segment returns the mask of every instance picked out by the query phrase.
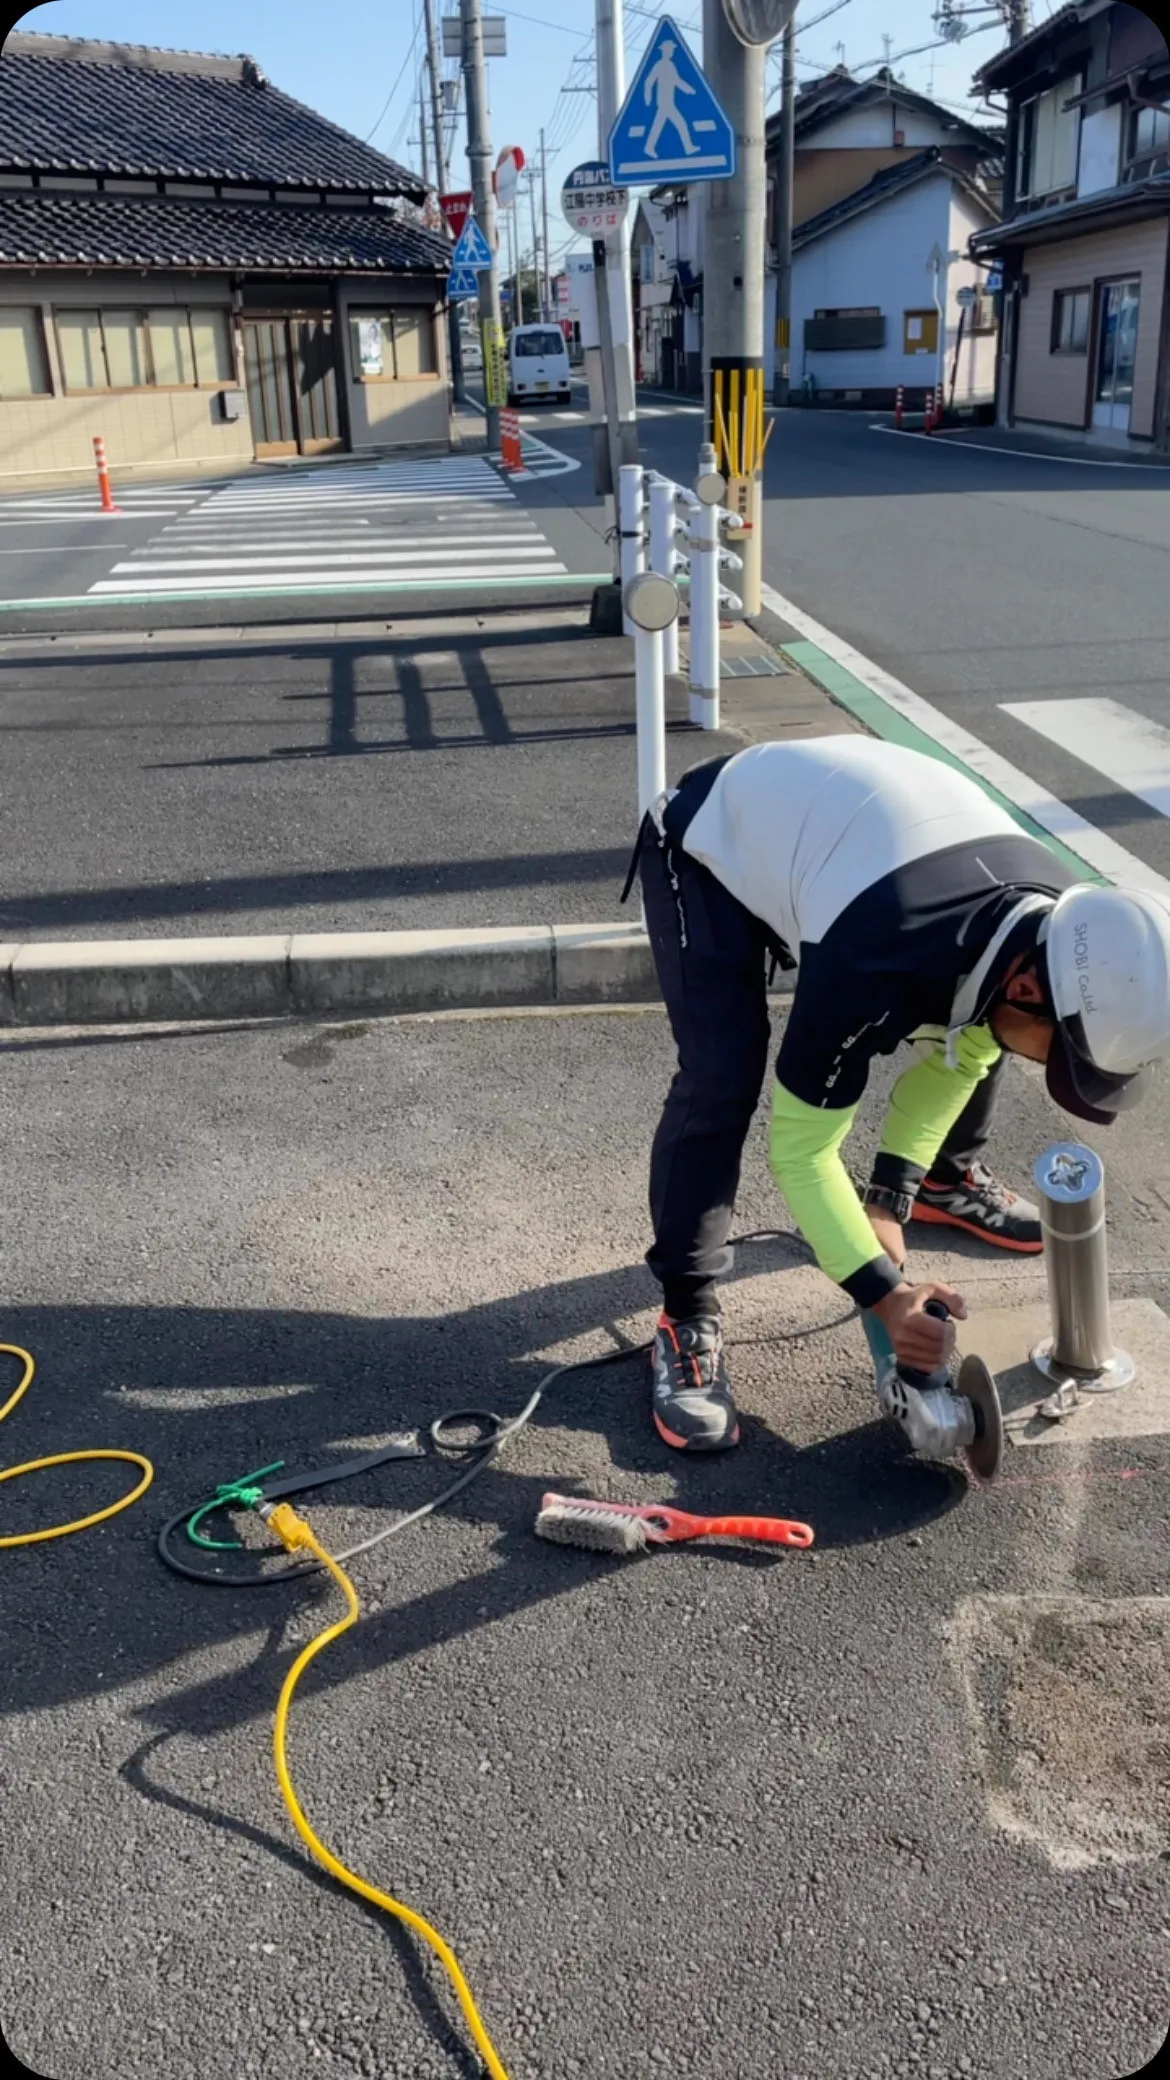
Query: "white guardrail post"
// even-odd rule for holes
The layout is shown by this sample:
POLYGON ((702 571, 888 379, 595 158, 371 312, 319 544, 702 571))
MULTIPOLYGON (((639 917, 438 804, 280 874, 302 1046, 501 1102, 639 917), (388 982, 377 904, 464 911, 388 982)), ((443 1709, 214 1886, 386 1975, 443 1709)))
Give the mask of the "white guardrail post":
MULTIPOLYGON (((649 494, 649 569, 675 582, 677 573, 687 562, 676 546, 679 535, 685 535, 685 523, 679 519, 677 509, 680 500, 686 499, 694 505, 693 497, 671 480, 654 471, 648 474, 649 494)), ((678 617, 662 633, 664 671, 668 675, 678 674, 679 665, 678 617)))
POLYGON ((720 569, 743 569, 742 560, 721 545, 721 524, 741 531, 744 522, 720 505, 727 485, 716 467, 716 450, 705 442, 699 452, 699 471, 695 485, 695 507, 688 539, 691 551, 690 620, 690 720, 708 731, 719 728, 720 671, 719 634, 721 605, 738 608, 743 602, 720 584, 720 569))
POLYGON ((630 583, 645 570, 645 472, 642 464, 623 464, 620 468, 618 519, 620 550, 620 567, 623 598, 623 634, 635 635, 635 627, 624 607, 625 592, 630 583))
POLYGON ((673 580, 653 571, 638 574, 623 590, 623 607, 634 629, 638 808, 640 821, 666 788, 665 727, 665 683, 663 663, 663 636, 676 623, 679 609, 679 594, 673 580))

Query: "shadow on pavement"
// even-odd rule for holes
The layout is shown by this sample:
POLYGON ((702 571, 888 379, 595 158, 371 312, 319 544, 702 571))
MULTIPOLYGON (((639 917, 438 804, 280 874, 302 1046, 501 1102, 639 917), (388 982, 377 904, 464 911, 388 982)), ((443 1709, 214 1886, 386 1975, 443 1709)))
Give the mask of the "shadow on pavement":
MULTIPOLYGON (((608 1275, 568 1280, 444 1318, 372 1318, 319 1313, 146 1307, 6 1308, 2 1337, 34 1351, 38 1377, 4 1438, 6 1463, 103 1445, 141 1449, 156 1464, 156 1485, 133 1512, 85 1534, 7 1556, 5 1590, 11 1639, 4 1707, 39 1711, 160 1675, 159 1697, 139 1707, 145 1719, 170 1731, 209 1731, 266 1716, 294 1649, 276 1650, 260 1684, 251 1665, 174 1694, 160 1678, 167 1665, 279 1615, 333 1599, 329 1583, 237 1592, 198 1588, 165 1571, 153 1544, 162 1521, 219 1486, 279 1457, 290 1471, 319 1465, 402 1428, 424 1429, 440 1413, 471 1404, 518 1411, 549 1366, 537 1353, 609 1327, 611 1348, 629 1340, 613 1325, 650 1307, 650 1275, 632 1265, 608 1275)), ((507 1565, 435 1587, 402 1604, 386 1588, 385 1557, 371 1554, 360 1586, 377 1607, 341 1656, 348 1679, 573 1590, 601 1567, 693 1565, 686 1549, 622 1562, 541 1543, 531 1530, 542 1495, 551 1484, 570 1490, 604 1472, 637 1475, 684 1510, 789 1514, 814 1524, 819 1551, 892 1539, 940 1516, 964 1493, 962 1479, 909 1460, 896 1433, 875 1422, 802 1450, 754 1418, 744 1418, 744 1449, 708 1460, 669 1453, 649 1424, 643 1357, 558 1380, 535 1416, 529 1435, 568 1428, 605 1442, 590 1474, 521 1472, 522 1442, 457 1498, 443 1516, 472 1530, 495 1526, 507 1565)), ((89 1465, 12 1485, 5 1494, 5 1527, 16 1533, 99 1506, 124 1490, 125 1468, 89 1465)), ((333 1491, 332 1505, 398 1514, 446 1487, 456 1469, 431 1451, 426 1460, 395 1463, 333 1491)), ((738 1278, 776 1272, 809 1261, 797 1237, 741 1246, 738 1278)), ((831 1314, 812 1329, 778 1330, 774 1342, 805 1342, 814 1363, 817 1336, 849 1318, 830 1295, 831 1314)), ((722 1549, 724 1564, 793 1567, 799 1555, 722 1549)))

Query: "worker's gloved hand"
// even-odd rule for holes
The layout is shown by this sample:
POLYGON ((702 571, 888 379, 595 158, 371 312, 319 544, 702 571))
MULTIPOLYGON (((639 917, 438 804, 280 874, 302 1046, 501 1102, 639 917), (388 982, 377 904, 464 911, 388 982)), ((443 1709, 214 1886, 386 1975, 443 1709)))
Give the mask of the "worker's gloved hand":
POLYGON ((902 1284, 876 1305, 873 1311, 881 1320, 890 1338, 899 1365, 921 1372, 932 1372, 947 1364, 955 1348, 955 1329, 952 1321, 939 1319, 925 1312, 927 1302, 933 1299, 943 1302, 951 1316, 965 1320, 967 1311, 963 1297, 954 1289, 938 1283, 916 1285, 902 1284))

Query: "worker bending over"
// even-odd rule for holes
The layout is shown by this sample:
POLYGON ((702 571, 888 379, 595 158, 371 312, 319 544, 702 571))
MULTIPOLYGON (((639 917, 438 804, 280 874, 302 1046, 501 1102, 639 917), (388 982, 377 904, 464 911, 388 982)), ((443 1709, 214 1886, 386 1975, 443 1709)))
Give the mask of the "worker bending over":
POLYGON ((863 1309, 885 1412, 896 1414, 882 1380, 896 1365, 933 1372, 954 1349, 954 1326, 923 1311, 932 1295, 962 1318, 962 1295, 945 1286, 911 1283, 904 1274, 904 1226, 911 1218, 960 1229, 1009 1252, 1040 1251, 1039 1211, 999 1181, 983 1161, 1005 1052, 1046 1064, 1049 1094, 1075 1117, 1103 1126, 1142 1095, 1146 1067, 1170 1053, 1170 905, 1142 889, 1080 884, 1046 845, 1030 836, 972 780, 937 759, 860 735, 757 746, 692 768, 643 821, 630 879, 639 863, 647 928, 679 1060, 652 1147, 649 1191, 654 1243, 646 1258, 664 1293, 652 1354, 654 1423, 672 1447, 708 1451, 734 1446, 740 1433, 724 1355, 717 1283, 732 1267, 728 1240, 745 1139, 762 1090, 770 1042, 767 964, 799 969, 772 1087, 771 1169, 822 1269, 863 1309), (840 1155, 875 1057, 920 1043, 894 1089, 863 1206, 840 1155))

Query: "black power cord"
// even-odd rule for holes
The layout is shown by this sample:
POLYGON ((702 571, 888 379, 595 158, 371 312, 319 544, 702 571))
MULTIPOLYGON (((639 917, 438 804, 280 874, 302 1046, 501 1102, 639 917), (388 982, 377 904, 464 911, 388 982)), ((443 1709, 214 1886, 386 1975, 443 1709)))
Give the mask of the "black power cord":
MULTIPOLYGON (((428 1428, 435 1450, 454 1456, 475 1455, 468 1466, 440 1493, 370 1537, 333 1556, 341 1564, 367 1552, 439 1510, 487 1470, 503 1449, 531 1420, 550 1386, 568 1374, 596 1369, 646 1355, 653 1346, 649 1340, 591 1358, 559 1364, 545 1373, 516 1417, 505 1418, 491 1410, 461 1409, 437 1417, 428 1428), (450 1432, 471 1427, 478 1433, 466 1442, 456 1442, 450 1432)), ((170 1571, 202 1585, 239 1589, 274 1587, 294 1579, 325 1572, 317 1561, 301 1561, 278 1568, 249 1572, 193 1566, 174 1551, 174 1534, 197 1516, 209 1514, 208 1497, 175 1512, 162 1526, 157 1539, 158 1554, 170 1571)), ((400 1437, 388 1445, 354 1460, 301 1475, 259 1478, 248 1492, 264 1502, 287 1498, 334 1481, 354 1477, 392 1459, 420 1457, 418 1446, 400 1437)), ((787 1231, 764 1229, 733 1237, 728 1246, 762 1240, 792 1240, 787 1231)), ((223 1493, 222 1508, 245 1499, 230 1487, 223 1493)), ((283 1551, 283 1546, 261 1548, 262 1554, 283 1551)))

